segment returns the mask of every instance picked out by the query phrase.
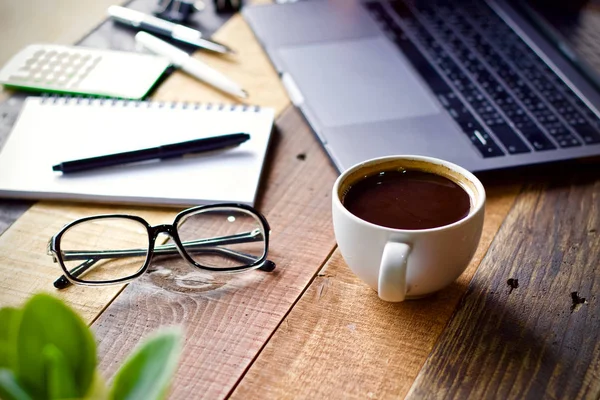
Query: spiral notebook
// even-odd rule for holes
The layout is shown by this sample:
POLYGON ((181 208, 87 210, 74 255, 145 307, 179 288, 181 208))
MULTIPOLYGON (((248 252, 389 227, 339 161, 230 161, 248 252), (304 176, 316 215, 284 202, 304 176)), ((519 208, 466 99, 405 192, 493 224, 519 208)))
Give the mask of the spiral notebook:
POLYGON ((254 203, 273 125, 274 109, 256 107, 207 104, 144 102, 121 100, 29 97, 26 101, 13 129, 0 152, 0 196, 17 198, 90 201, 95 202, 178 206, 223 202, 254 203), (206 137, 239 132, 250 134, 250 139, 235 148, 165 160, 156 160, 64 175, 51 169, 53 165, 66 161, 145 148, 206 137))

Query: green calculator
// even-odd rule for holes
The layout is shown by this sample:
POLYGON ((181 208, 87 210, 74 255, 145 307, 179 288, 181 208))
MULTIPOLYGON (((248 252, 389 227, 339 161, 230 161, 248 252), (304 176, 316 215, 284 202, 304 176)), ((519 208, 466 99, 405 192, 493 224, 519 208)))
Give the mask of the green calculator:
POLYGON ((35 44, 26 47, 14 56, 9 61, 0 71, 0 83, 9 88, 22 89, 76 95, 102 96, 129 99, 141 99, 147 94, 170 65, 169 59, 153 55, 130 52, 97 49, 84 47, 43 44, 35 44))

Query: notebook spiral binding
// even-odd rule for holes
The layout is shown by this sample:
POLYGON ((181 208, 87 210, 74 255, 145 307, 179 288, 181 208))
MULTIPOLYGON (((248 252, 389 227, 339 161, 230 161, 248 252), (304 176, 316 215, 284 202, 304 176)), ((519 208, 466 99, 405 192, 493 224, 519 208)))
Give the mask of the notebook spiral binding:
POLYGON ((68 96, 43 94, 41 97, 41 104, 53 104, 94 105, 115 107, 156 108, 162 109, 163 108, 193 110, 198 110, 203 109, 208 110, 229 111, 252 112, 259 112, 262 107, 255 105, 202 102, 172 101, 146 100, 133 100, 112 98, 79 96, 68 96))

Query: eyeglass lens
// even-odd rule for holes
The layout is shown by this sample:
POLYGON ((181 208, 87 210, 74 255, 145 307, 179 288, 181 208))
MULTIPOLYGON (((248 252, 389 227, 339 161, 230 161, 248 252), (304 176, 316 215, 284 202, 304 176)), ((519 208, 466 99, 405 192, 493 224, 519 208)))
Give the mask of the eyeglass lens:
POLYGON ((89 282, 100 282, 110 280, 126 278, 136 274, 143 267, 148 254, 148 248, 149 240, 147 228, 141 223, 135 220, 124 218, 103 218, 88 220, 74 225, 64 232, 60 241, 60 246, 64 265, 74 276, 89 282))
POLYGON ((205 267, 221 269, 233 269, 253 264, 265 255, 266 250, 265 235, 262 224, 257 216, 243 209, 231 208, 217 208, 200 210, 186 215, 178 221, 176 228, 185 251, 195 262, 205 267))

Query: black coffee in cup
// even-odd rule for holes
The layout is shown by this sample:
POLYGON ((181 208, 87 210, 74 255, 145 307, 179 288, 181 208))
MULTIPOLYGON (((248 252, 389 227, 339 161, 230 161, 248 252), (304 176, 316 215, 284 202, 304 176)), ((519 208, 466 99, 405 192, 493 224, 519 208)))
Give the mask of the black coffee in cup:
POLYGON ((342 202, 346 209, 359 218, 377 225, 398 229, 414 230, 435 228, 451 224, 464 218, 469 214, 471 207, 471 200, 469 194, 457 183, 443 176, 419 170, 403 169, 395 169, 376 173, 359 180, 350 186, 343 197, 342 202))

